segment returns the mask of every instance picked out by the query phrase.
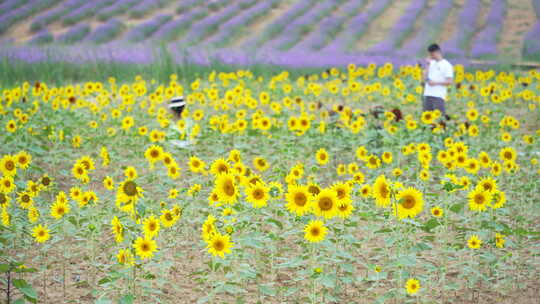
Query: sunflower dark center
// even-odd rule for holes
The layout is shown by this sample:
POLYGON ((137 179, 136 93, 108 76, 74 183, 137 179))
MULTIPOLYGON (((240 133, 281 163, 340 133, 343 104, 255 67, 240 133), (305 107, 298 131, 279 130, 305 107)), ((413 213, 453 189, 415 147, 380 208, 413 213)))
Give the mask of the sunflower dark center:
POLYGON ((260 189, 255 189, 253 192, 253 197, 258 200, 262 199, 264 196, 264 192, 260 189))
POLYGON ((49 177, 43 177, 41 181, 41 182, 44 186, 48 186, 49 185, 51 181, 49 177))
POLYGON ((294 201, 295 205, 302 207, 307 203, 307 198, 305 194, 303 193, 297 193, 294 198, 294 201))
POLYGON ((9 160, 5 163, 5 168, 9 171, 13 170, 15 167, 15 163, 13 161, 9 160))
POLYGON ((225 247, 225 245, 223 241, 221 240, 217 240, 213 242, 215 243, 213 244, 216 251, 223 251, 225 247))
POLYGON ((319 201, 318 203, 319 207, 322 211, 327 211, 331 209, 333 205, 333 202, 331 198, 327 197, 322 197, 319 201))
POLYGON ((319 236, 321 232, 319 228, 320 227, 312 227, 310 232, 312 236, 319 236))
POLYGON ((124 192, 129 196, 135 196, 137 193, 137 186, 135 182, 131 181, 128 181, 124 184, 123 188, 124 192))
POLYGON ((402 207, 406 209, 410 209, 414 207, 416 202, 414 197, 409 195, 408 195, 404 197, 403 196, 403 200, 402 207))
POLYGON ((224 191, 226 195, 231 196, 233 196, 235 193, 235 189, 233 184, 232 181, 228 180, 224 183, 223 187, 223 191, 224 191))

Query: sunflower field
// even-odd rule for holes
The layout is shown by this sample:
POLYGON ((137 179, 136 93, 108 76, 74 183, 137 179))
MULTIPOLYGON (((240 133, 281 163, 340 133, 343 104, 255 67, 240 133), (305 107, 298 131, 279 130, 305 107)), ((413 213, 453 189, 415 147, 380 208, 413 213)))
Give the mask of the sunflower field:
POLYGON ((2 303, 462 303, 536 303, 540 295, 540 73, 465 69, 457 64, 455 84, 450 90, 446 116, 437 111, 421 113, 421 68, 414 66, 374 65, 358 66, 351 64, 345 68, 297 76, 287 71, 264 77, 249 70, 206 73, 189 82, 174 74, 165 82, 138 76, 130 81, 111 77, 103 81, 63 83, 28 82, 0 88, 0 233, 0 290, 2 303), (168 110, 169 99, 183 95, 187 105, 179 117, 168 110))

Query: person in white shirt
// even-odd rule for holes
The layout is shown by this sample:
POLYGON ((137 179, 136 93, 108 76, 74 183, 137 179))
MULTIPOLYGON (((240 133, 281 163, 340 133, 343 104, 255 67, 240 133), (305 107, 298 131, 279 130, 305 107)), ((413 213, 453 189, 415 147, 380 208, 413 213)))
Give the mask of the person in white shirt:
POLYGON ((423 77, 425 82, 423 104, 423 111, 432 111, 436 109, 440 110, 442 115, 446 116, 445 103, 447 96, 447 87, 453 83, 453 67, 447 60, 443 58, 440 47, 436 44, 432 44, 427 48, 429 55, 426 59, 426 66, 423 72, 423 77))

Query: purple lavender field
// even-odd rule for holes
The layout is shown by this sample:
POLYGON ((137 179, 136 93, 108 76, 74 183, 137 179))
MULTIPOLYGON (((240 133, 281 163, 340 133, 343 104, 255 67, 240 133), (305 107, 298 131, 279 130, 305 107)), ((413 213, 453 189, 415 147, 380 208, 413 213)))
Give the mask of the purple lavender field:
POLYGON ((176 62, 209 65, 216 62, 246 66, 256 64, 285 66, 291 68, 345 66, 349 63, 362 64, 391 62, 398 65, 414 64, 423 57, 425 47, 432 42, 440 43, 452 62, 466 64, 478 62, 497 63, 512 63, 524 61, 540 62, 540 0, 401 0, 225 0, 213 1, 191 0, 176 1, 166 0, 101 0, 91 1, 69 0, 1 0, 0 5, 0 57, 13 62, 65 62, 69 63, 104 62, 150 64, 159 59, 157 49, 166 50, 176 62))

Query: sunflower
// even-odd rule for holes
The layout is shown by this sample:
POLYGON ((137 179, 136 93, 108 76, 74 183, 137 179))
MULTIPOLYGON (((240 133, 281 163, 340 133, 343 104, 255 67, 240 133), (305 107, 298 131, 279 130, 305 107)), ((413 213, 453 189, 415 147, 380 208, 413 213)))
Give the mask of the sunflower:
POLYGON ((162 160, 164 152, 162 147, 157 145, 153 145, 146 149, 146 150, 144 154, 145 158, 150 162, 150 168, 154 168, 155 163, 162 160))
POLYGON ((238 187, 235 183, 234 175, 229 174, 220 174, 215 181, 215 187, 214 189, 219 197, 219 201, 223 203, 234 204, 237 200, 239 194, 238 191, 238 187))
POLYGON ((487 191, 491 193, 497 191, 497 184, 495 180, 493 178, 489 177, 482 177, 476 186, 487 191))
POLYGON ((201 234, 203 239, 205 242, 209 242, 209 241, 213 235, 218 232, 217 231, 215 225, 215 221, 216 221, 215 217, 210 214, 202 225, 202 230, 201 234))
POLYGON ((411 278, 407 280, 406 285, 406 290, 409 295, 414 295, 418 292, 421 287, 420 283, 417 279, 411 278))
POLYGON ((382 157, 382 161, 388 164, 389 163, 391 163, 393 159, 393 156, 391 152, 383 152, 382 157))
POLYGON ((349 202, 345 203, 340 201, 339 203, 338 201, 337 211, 337 215, 342 218, 348 218, 352 213, 354 209, 354 207, 352 204, 352 202, 349 202))
POLYGON ((7 122, 5 126, 7 131, 11 133, 15 132, 17 129, 17 125, 15 121, 15 120, 12 119, 7 122))
POLYGON ((366 158, 366 166, 371 169, 375 169, 379 167, 381 163, 381 160, 375 155, 370 155, 370 156, 366 158))
POLYGON ((297 216, 301 216, 308 212, 311 208, 311 204, 312 196, 307 186, 289 185, 286 193, 285 198, 287 202, 285 207, 292 213, 296 213, 297 216))
POLYGON ((504 162, 513 162, 517 159, 516 152, 512 147, 506 147, 502 149, 501 149, 499 153, 499 155, 500 159, 504 162))
POLYGON ((157 245, 155 240, 147 238, 138 237, 135 241, 133 245, 135 249, 136 254, 142 259, 147 259, 153 257, 155 251, 157 251, 157 245))
POLYGON ((17 196, 17 201, 23 209, 29 209, 32 205, 33 207, 34 200, 33 202, 32 195, 27 191, 22 191, 24 192, 19 192, 17 196))
POLYGON ((477 187, 475 189, 470 192, 469 192, 468 196, 469 200, 469 207, 471 210, 481 212, 486 211, 487 207, 490 203, 492 199, 492 196, 490 192, 486 191, 483 188, 477 187))
POLYGON ((206 165, 202 160, 195 156, 191 156, 189 160, 189 164, 190 170, 194 173, 196 173, 203 172, 206 165))
POLYGON ((481 247, 482 243, 481 239, 479 239, 477 235, 473 235, 468 239, 467 244, 468 242, 468 247, 472 249, 477 249, 481 247))
POLYGON ((52 184, 53 181, 51 177, 50 177, 46 174, 44 174, 40 179, 39 181, 41 184, 44 190, 48 189, 52 184))
POLYGON ((330 188, 335 191, 338 199, 338 202, 344 204, 348 204, 352 202, 351 195, 351 187, 348 183, 340 182, 335 184, 330 188))
POLYGON ((30 223, 34 223, 39 219, 40 215, 39 210, 35 207, 33 206, 29 208, 28 211, 27 215, 30 223))
POLYGON ((313 199, 313 213, 317 216, 321 216, 327 219, 334 217, 337 213, 338 201, 337 195, 335 191, 331 189, 322 189, 320 193, 313 199))
POLYGON ((436 206, 431 209, 431 214, 435 217, 442 217, 444 213, 444 212, 440 207, 436 206))
POLYGON ((117 216, 114 216, 114 217, 111 222, 112 227, 112 231, 115 236, 115 240, 117 243, 121 243, 123 240, 123 230, 124 232, 123 226, 117 216))
POLYGON ((423 208, 423 197, 422 193, 413 187, 410 187, 405 189, 398 192, 395 198, 399 201, 394 206, 394 212, 397 217, 401 219, 408 217, 413 218, 421 212, 423 208))
POLYGON ((126 178, 130 179, 134 180, 133 179, 137 178, 138 175, 136 169, 132 166, 127 166, 124 171, 124 176, 125 174, 126 178))
POLYGON ((79 163, 78 165, 77 163, 73 166, 72 171, 72 173, 75 178, 81 181, 87 180, 88 178, 88 174, 85 165, 79 163))
POLYGON ((117 190, 116 201, 117 207, 124 211, 129 212, 133 211, 134 205, 140 197, 143 197, 143 189, 136 184, 135 180, 127 179, 119 184, 117 190))
POLYGON ((7 206, 5 207, 9 206, 10 202, 10 197, 5 194, 1 192, 0 193, 0 206, 2 207, 7 206))
POLYGON ((32 235, 35 239, 35 241, 39 243, 43 243, 49 240, 50 236, 49 231, 46 225, 44 226, 42 226, 41 224, 33 228, 33 232, 32 235))
POLYGON ((222 235, 218 233, 216 233, 212 235, 212 236, 209 240, 207 246, 209 254, 210 253, 214 256, 218 256, 218 255, 222 258, 224 258, 224 254, 228 254, 231 253, 231 248, 233 247, 234 243, 230 241, 230 236, 228 235, 222 235))
POLYGON ((51 217, 52 215, 55 219, 59 219, 62 218, 65 214, 69 213, 70 209, 69 204, 65 201, 57 200, 51 207, 51 217))
POLYGON ((365 198, 370 197, 371 195, 371 186, 368 184, 364 184, 360 189, 360 195, 365 198))
POLYGON ((119 264, 121 264, 129 266, 134 266, 135 264, 134 258, 133 255, 129 249, 120 249, 117 255, 116 256, 119 264))
POLYGON ((217 159, 211 164, 210 171, 213 174, 217 176, 218 175, 224 173, 228 173, 229 171, 229 165, 225 159, 220 158, 218 159, 217 159))
POLYGON ((385 176, 386 175, 382 175, 378 176, 373 185, 371 190, 372 194, 376 201, 376 205, 380 207, 387 207, 390 203, 390 198, 391 190, 390 185, 388 181, 385 176))
POLYGON ((103 181, 103 184, 105 188, 109 190, 113 190, 114 188, 114 183, 113 179, 109 176, 106 176, 103 181))
POLYGON ((145 238, 151 239, 152 238, 157 235, 160 229, 160 223, 158 219, 153 215, 148 218, 144 219, 143 223, 143 227, 145 238))
POLYGON ((88 156, 84 156, 82 157, 76 161, 76 164, 79 164, 83 166, 85 170, 94 170, 95 168, 94 160, 90 157, 88 156))
POLYGON ((321 165, 325 165, 329 160, 329 156, 327 151, 323 148, 320 148, 316 153, 316 159, 317 163, 321 165))
POLYGON ((260 157, 257 157, 253 159, 253 164, 255 168, 259 171, 263 172, 267 170, 270 166, 266 160, 264 158, 260 157))
POLYGON ((172 226, 176 222, 179 217, 175 216, 171 210, 162 210, 162 215, 161 213, 160 219, 164 227, 168 228, 172 226))
POLYGON ((304 231, 305 233, 304 238, 308 241, 312 243, 317 243, 323 241, 327 233, 327 229, 324 225, 322 221, 318 220, 312 220, 305 226, 304 231))
POLYGON ((181 174, 181 172, 179 166, 175 163, 171 164, 173 165, 167 166, 167 174, 170 178, 174 180, 178 178, 181 174))
POLYGON ((0 178, 0 193, 4 193, 7 194, 11 192, 15 189, 16 186, 12 177, 10 176, 4 176, 0 178))
POLYGON ((16 158, 10 155, 4 155, 0 160, 0 172, 2 172, 4 176, 8 176, 12 177, 16 175, 17 171, 16 164, 16 158))
POLYGON ((269 188, 263 183, 259 182, 255 183, 257 184, 251 185, 246 189, 247 199, 247 201, 251 202, 254 208, 260 208, 267 205, 267 203, 270 197, 269 192, 269 188))
POLYGON ((498 248, 504 248, 504 245, 506 240, 504 239, 505 235, 497 233, 496 232, 495 239, 495 243, 498 248))
POLYGON ((498 190, 496 190, 491 193, 494 200, 494 202, 492 205, 491 203, 488 205, 494 209, 497 209, 503 207, 506 201, 506 199, 505 192, 498 190))
POLYGON ((18 167, 22 168, 23 169, 27 169, 29 166, 32 160, 32 156, 25 151, 22 151, 15 155, 15 158, 17 162, 18 167))

